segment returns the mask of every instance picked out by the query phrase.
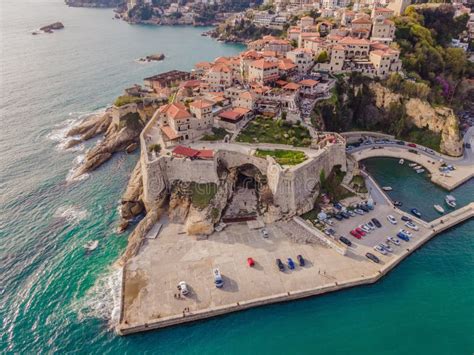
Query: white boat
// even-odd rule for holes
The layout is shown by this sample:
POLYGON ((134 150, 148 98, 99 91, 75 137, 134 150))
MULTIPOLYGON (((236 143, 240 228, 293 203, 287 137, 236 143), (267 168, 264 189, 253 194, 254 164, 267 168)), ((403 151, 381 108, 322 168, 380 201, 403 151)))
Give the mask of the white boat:
POLYGON ((383 189, 381 190, 388 191, 392 191, 393 190, 391 186, 385 186, 381 188, 383 189))
POLYGON ((90 241, 85 244, 84 247, 86 250, 91 251, 95 250, 98 246, 99 242, 98 240, 92 240, 94 241, 90 241))
POLYGON ((417 166, 417 163, 411 163, 410 162, 409 167, 413 168, 413 167, 417 166))
POLYGON ((422 166, 420 165, 416 165, 412 168, 414 168, 414 170, 418 170, 422 168, 422 166))
POLYGON ((422 168, 418 169, 416 169, 416 173, 419 174, 424 172, 426 170, 422 168))
POLYGON ((436 204, 433 206, 435 210, 442 214, 445 213, 445 210, 442 208, 443 207, 437 204, 436 204))
POLYGON ((404 164, 404 159, 403 158, 399 160, 399 164, 402 165, 404 164))
POLYGON ((447 195, 445 198, 445 200, 446 204, 452 208, 455 208, 456 206, 456 199, 455 197, 451 195, 447 195))

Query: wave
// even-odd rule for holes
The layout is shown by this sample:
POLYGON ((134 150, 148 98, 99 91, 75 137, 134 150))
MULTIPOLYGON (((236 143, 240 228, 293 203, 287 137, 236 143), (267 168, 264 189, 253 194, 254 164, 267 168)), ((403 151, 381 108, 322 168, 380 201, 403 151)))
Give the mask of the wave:
POLYGON ((65 219, 68 223, 76 224, 87 217, 88 213, 87 210, 82 210, 77 208, 77 207, 70 205, 66 205, 68 206, 63 206, 58 208, 55 213, 54 216, 56 218, 61 218, 65 219))
POLYGON ((78 139, 80 136, 67 136, 67 132, 68 132, 75 126, 87 118, 101 113, 105 112, 106 108, 102 108, 95 111, 83 112, 85 111, 70 112, 69 115, 70 118, 56 125, 54 129, 47 135, 47 138, 57 143, 56 150, 83 151, 85 148, 84 144, 79 144, 69 148, 66 148, 68 143, 74 139, 78 139))
POLYGON ((69 171, 66 177, 66 181, 69 183, 72 182, 76 182, 88 179, 90 175, 88 174, 90 173, 85 173, 79 176, 75 176, 75 174, 77 170, 83 162, 85 158, 85 154, 81 154, 77 156, 76 156, 73 162, 73 165, 69 171))
POLYGON ((110 272, 98 278, 92 287, 87 292, 85 296, 78 302, 73 307, 78 315, 79 320, 82 320, 86 318, 94 318, 106 320, 111 328, 118 324, 120 320, 121 301, 122 293, 122 282, 123 268, 113 268, 110 272))

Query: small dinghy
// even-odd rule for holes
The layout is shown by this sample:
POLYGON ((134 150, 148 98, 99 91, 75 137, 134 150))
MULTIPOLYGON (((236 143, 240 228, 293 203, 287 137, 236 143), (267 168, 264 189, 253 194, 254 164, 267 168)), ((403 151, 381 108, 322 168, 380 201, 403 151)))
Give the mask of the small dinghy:
POLYGON ((87 251, 91 251, 95 250, 98 246, 99 242, 98 240, 92 240, 94 241, 90 241, 85 244, 84 247, 87 251))
POLYGON ((418 174, 422 173, 426 170, 422 168, 418 169, 416 171, 417 175, 418 174))
POLYGON ((422 168, 422 166, 420 165, 416 165, 412 168, 415 170, 418 170, 422 168))
POLYGON ((433 206, 435 210, 442 214, 446 213, 444 212, 446 211, 442 208, 443 207, 437 204, 436 204, 433 206))
POLYGON ((419 218, 421 217, 421 213, 418 209, 414 208, 413 207, 410 211, 412 214, 419 218))
POLYGON ((417 163, 411 163, 410 162, 409 167, 413 168, 413 167, 417 166, 417 163))
POLYGON ((402 165, 404 164, 404 159, 403 158, 399 160, 399 164, 402 165))
POLYGON ((451 195, 447 195, 445 198, 445 200, 446 204, 452 208, 456 208, 456 199, 455 197, 451 195))
POLYGON ((385 186, 381 188, 383 189, 381 190, 388 191, 392 191, 393 190, 391 186, 385 186))
POLYGON ((400 201, 395 201, 393 202, 394 206, 399 207, 403 205, 404 204, 400 201))

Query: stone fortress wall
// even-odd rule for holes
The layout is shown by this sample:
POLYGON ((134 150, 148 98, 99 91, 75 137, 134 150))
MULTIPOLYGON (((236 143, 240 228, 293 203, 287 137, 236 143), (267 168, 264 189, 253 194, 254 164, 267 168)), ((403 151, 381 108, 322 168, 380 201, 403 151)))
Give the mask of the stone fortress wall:
MULTIPOLYGON (((220 163, 229 168, 234 168, 249 164, 258 168, 263 175, 267 176, 268 185, 273 195, 274 204, 279 210, 281 215, 291 216, 309 211, 313 208, 314 201, 318 193, 318 186, 320 174, 323 169, 328 176, 334 166, 340 165, 345 172, 346 168, 345 141, 339 136, 339 141, 333 144, 325 144, 314 148, 290 148, 304 151, 309 158, 299 165, 288 167, 282 167, 271 157, 261 158, 252 155, 252 150, 261 145, 250 145, 233 143, 221 144, 215 144, 213 160, 192 160, 188 158, 176 158, 165 153, 158 156, 149 153, 147 149, 147 134, 149 127, 154 124, 151 120, 140 136, 141 150, 141 163, 144 191, 144 205, 148 209, 161 199, 164 194, 168 192, 172 182, 179 180, 184 182, 213 183, 219 184, 218 167, 220 163)), ((280 149, 285 147, 279 145, 280 149)))

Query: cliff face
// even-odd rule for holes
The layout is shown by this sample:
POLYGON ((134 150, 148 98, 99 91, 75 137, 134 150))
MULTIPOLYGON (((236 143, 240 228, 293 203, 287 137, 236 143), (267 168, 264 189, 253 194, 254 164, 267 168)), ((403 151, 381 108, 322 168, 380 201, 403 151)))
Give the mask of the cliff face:
POLYGON ((405 99, 400 95, 391 91, 385 87, 378 83, 371 83, 370 88, 374 95, 376 107, 387 111, 392 104, 400 104, 404 105, 407 117, 413 125, 419 128, 428 128, 430 131, 441 134, 441 144, 440 146, 441 152, 451 156, 459 156, 464 152, 462 147, 463 143, 459 133, 459 123, 457 118, 452 109, 445 107, 433 107, 427 101, 423 101, 417 98, 411 98, 405 99))

